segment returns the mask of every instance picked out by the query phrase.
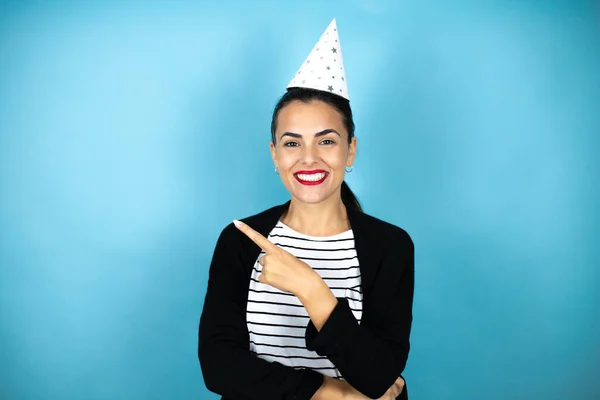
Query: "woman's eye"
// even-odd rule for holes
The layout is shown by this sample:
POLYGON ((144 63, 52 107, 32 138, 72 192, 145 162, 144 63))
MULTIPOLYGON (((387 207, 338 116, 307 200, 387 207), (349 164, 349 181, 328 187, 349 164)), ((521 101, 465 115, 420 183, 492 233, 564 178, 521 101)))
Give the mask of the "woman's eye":
POLYGON ((331 139, 326 139, 321 142, 323 144, 336 144, 334 143, 336 142, 331 139))
POLYGON ((297 142, 289 141, 291 142, 287 142, 282 145, 285 147, 294 147, 298 145, 298 143, 297 142))

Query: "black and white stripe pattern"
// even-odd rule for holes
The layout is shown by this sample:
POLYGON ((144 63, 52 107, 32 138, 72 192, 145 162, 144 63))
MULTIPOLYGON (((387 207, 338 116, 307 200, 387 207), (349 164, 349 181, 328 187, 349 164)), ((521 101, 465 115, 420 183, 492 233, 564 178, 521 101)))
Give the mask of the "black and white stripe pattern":
MULTIPOLYGON (((250 335, 250 350, 260 358, 293 367, 313 369, 325 375, 340 378, 340 373, 328 359, 306 349, 304 336, 309 317, 303 306, 295 296, 258 281, 262 266, 256 262, 251 277, 247 308, 247 324, 250 335)), ((346 297, 356 319, 360 322, 362 314, 362 296, 360 270, 352 230, 337 235, 326 237, 313 237, 299 233, 279 221, 268 236, 269 240, 308 264, 321 275, 336 297, 346 297)))

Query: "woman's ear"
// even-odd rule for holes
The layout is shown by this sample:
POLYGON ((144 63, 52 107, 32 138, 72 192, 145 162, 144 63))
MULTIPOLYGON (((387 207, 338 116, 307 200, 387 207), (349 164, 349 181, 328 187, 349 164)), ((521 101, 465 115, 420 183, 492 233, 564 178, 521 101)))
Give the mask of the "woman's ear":
POLYGON ((353 137, 350 142, 349 149, 348 160, 347 165, 353 165, 355 161, 356 153, 357 141, 356 137, 353 137))
POLYGON ((272 141, 271 141, 269 146, 272 159, 272 160, 274 164, 275 168, 277 168, 276 155, 276 147, 272 141))

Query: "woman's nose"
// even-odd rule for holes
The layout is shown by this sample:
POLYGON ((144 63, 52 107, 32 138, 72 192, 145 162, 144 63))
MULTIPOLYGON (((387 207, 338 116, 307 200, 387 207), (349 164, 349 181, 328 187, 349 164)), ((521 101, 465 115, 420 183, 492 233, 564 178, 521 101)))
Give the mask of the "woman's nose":
POLYGON ((302 161, 306 164, 311 164, 315 163, 318 159, 318 152, 315 146, 310 145, 306 145, 303 147, 302 156, 302 161))

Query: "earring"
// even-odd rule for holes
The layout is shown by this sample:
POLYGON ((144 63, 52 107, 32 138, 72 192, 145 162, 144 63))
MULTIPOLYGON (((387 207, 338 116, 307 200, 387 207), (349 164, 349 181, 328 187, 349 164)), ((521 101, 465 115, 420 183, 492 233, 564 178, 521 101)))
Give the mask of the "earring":
POLYGON ((279 174, 279 172, 277 168, 275 168, 275 172, 278 176, 279 174))
POLYGON ((351 166, 347 166, 346 169, 345 169, 347 173, 349 173, 353 171, 353 167, 351 166), (347 168, 349 167, 350 169, 347 168))

